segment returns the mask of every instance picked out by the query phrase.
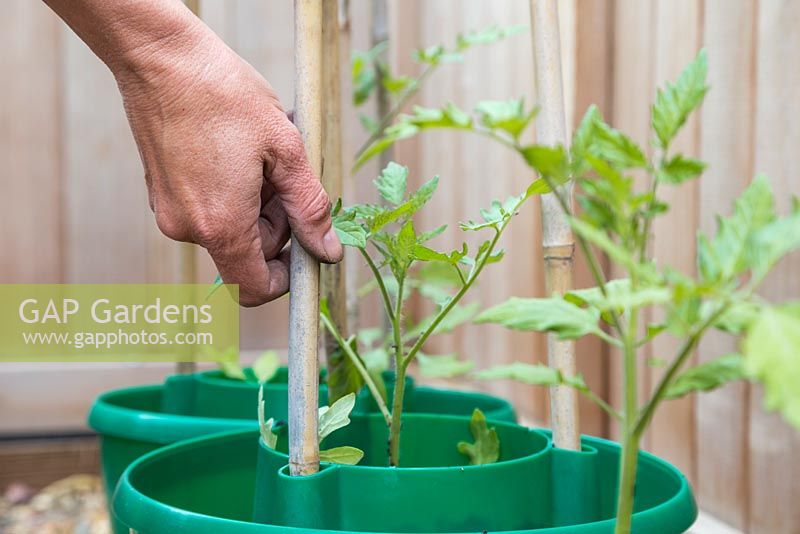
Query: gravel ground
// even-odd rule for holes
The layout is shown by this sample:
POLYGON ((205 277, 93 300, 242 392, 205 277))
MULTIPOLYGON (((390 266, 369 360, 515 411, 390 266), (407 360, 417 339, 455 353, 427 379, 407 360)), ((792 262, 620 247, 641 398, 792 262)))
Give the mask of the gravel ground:
POLYGON ((22 484, 11 484, 0 498, 0 534, 111 534, 105 503, 105 499, 100 478, 92 475, 74 475, 55 482, 37 492, 22 484))

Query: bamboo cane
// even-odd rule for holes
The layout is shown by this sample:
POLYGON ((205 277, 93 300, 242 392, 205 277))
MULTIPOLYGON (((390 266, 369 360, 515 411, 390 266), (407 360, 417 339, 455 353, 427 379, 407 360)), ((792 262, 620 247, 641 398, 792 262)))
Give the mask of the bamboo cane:
MULTIPOLYGON (((322 183, 330 198, 335 199, 342 197, 343 187, 342 135, 341 108, 341 84, 339 26, 339 9, 338 0, 323 0, 322 59, 322 77, 324 81, 322 93, 324 114, 323 159, 322 183)), ((321 266, 321 296, 327 300, 332 320, 339 332, 347 336, 348 330, 346 279, 344 261, 337 264, 321 266)), ((338 348, 338 342, 331 336, 323 333, 325 353, 329 356, 338 348)))
MULTIPOLYGON (((530 0, 535 70, 535 82, 537 97, 541 109, 536 122, 537 143, 546 145, 567 144, 564 97, 563 93, 559 35, 557 0, 530 0)), ((574 257, 574 241, 569 223, 554 193, 543 195, 541 200, 542 246, 545 265, 545 283, 547 294, 563 294, 572 287, 572 277, 574 257)), ((557 447, 578 451, 581 443, 578 428, 578 405, 577 392, 570 387, 558 386, 550 389, 550 409, 554 443, 557 447)), ((554 334, 548 334, 548 361, 550 366, 558 369, 566 376, 576 376, 575 344, 570 341, 558 341, 554 334)), ((572 184, 563 185, 561 193, 572 203, 572 184)))
MULTIPOLYGON (((288 411, 289 425, 289 463, 291 476, 301 476, 316 473, 319 469, 319 447, 317 433, 318 401, 318 355, 319 297, 319 263, 304 250, 297 241, 293 239, 290 269, 291 285, 290 302, 288 411)), ((301 133, 311 167, 317 174, 321 174, 322 128, 321 78, 322 30, 322 3, 318 0, 294 0, 295 44, 295 122, 301 133)))
MULTIPOLYGON (((181 243, 179 247, 179 263, 180 277, 179 279, 181 284, 192 284, 196 283, 197 265, 195 251, 195 245, 188 243, 181 243)), ((176 367, 176 373, 181 374, 191 374, 196 372, 197 367, 196 362, 193 360, 184 362, 177 362, 176 367)), ((196 16, 200 17, 199 0, 186 0, 186 5, 196 16)))

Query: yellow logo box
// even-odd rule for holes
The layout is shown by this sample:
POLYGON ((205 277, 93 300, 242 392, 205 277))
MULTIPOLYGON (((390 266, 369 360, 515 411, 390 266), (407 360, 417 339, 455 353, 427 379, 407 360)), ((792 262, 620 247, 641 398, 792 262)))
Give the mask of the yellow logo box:
POLYGON ((11 284, 0 286, 0 361, 12 362, 54 361, 151 362, 212 361, 218 354, 239 348, 239 310, 237 285, 182 284, 75 284, 33 285, 11 284))

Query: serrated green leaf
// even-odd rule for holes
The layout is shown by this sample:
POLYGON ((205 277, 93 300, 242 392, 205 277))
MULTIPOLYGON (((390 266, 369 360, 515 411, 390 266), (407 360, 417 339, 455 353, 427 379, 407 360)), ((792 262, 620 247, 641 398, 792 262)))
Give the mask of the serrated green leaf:
MULTIPOLYGON (((520 151, 527 164, 542 176, 549 178, 550 182, 557 186, 561 185, 569 181, 570 175, 569 161, 566 152, 562 146, 551 147, 536 145, 531 145, 522 148, 520 151)), ((545 179, 547 190, 542 192, 549 192, 549 185, 545 179)))
POLYGON ((761 382, 764 387, 764 400, 767 410, 778 410, 788 422, 800 429, 800 357, 800 309, 796 304, 794 306, 766 307, 749 329, 742 345, 746 373, 761 382))
POLYGON ((408 203, 411 208, 411 213, 414 213, 426 204, 432 197, 438 186, 439 180, 438 174, 426 182, 414 193, 409 198, 408 203))
POLYGON ((613 262, 623 266, 631 273, 636 273, 643 282, 655 282, 658 278, 652 265, 648 263, 640 263, 634 258, 633 254, 616 243, 609 237, 607 233, 576 217, 570 217, 569 222, 575 232, 579 234, 585 239, 598 247, 606 253, 613 262))
POLYGON ((480 102, 476 105, 475 110, 479 115, 480 120, 483 125, 490 129, 499 129, 509 134, 512 138, 517 139, 535 116, 536 109, 525 112, 524 99, 500 101, 484 101, 480 102))
POLYGON ((540 178, 535 180, 530 184, 526 190, 525 197, 527 198, 533 196, 545 194, 551 192, 550 186, 545 179, 540 178))
POLYGON ((357 107, 365 103, 375 88, 377 79, 376 65, 378 58, 388 49, 388 41, 382 41, 366 52, 360 51, 354 51, 351 60, 351 77, 353 94, 352 95, 353 103, 357 107))
POLYGON ((754 232, 747 252, 748 263, 752 266, 755 278, 759 280, 763 278, 774 265, 787 254, 800 248, 800 212, 795 212, 789 216, 776 220, 754 232))
POLYGON ((689 180, 698 177, 706 168, 706 163, 679 154, 666 161, 661 168, 657 178, 662 182, 677 185, 689 180))
POLYGON ((658 91, 655 104, 652 109, 652 127, 656 134, 658 147, 666 149, 688 117, 701 103, 708 89, 706 84, 707 68, 707 55, 704 49, 697 56, 683 71, 674 84, 669 84, 662 90, 658 91))
POLYGON ((444 224, 430 231, 425 232, 419 235, 419 242, 424 243, 436 237, 441 234, 446 230, 447 226, 448 225, 444 224))
POLYGON ((445 262, 449 263, 449 259, 448 255, 434 250, 427 247, 423 245, 416 245, 414 251, 414 255, 416 259, 423 261, 438 261, 445 262))
POLYGON ((441 44, 415 50, 412 54, 413 59, 418 62, 431 65, 437 65, 445 54, 445 49, 441 44))
POLYGON ((412 114, 408 115, 404 115, 399 118, 402 123, 411 124, 420 129, 445 128, 458 129, 467 129, 472 127, 472 118, 465 112, 452 103, 448 103, 444 108, 430 108, 419 106, 415 106, 412 110, 412 114))
MULTIPOLYGON (((452 332, 456 328, 472 320, 480 308, 480 303, 476 301, 465 305, 455 305, 450 311, 438 324, 432 333, 436 334, 440 334, 452 332)), ((422 319, 418 324, 411 328, 407 329, 406 333, 407 339, 412 339, 420 335, 429 328, 438 313, 437 312, 422 319)))
POLYGON ((531 385, 552 386, 556 386, 561 384, 561 377, 558 370, 542 364, 533 364, 521 362, 515 362, 511 364, 494 367, 476 372, 475 377, 479 379, 487 380, 498 379, 509 379, 531 385))
MULTIPOLYGON (((761 310, 762 306, 753 302, 747 301, 735 301, 723 315, 716 320, 712 326, 722 331, 738 335, 745 331, 758 316, 761 310)), ((713 302, 705 302, 701 311, 701 316, 708 317, 717 309, 713 302)))
POLYGON ((394 95, 407 91, 410 89, 415 87, 416 81, 414 78, 405 75, 399 76, 384 75, 381 79, 383 87, 390 93, 394 95))
POLYGON ((698 239, 698 270, 703 281, 710 284, 724 283, 751 267, 758 265, 765 261, 764 247, 759 243, 757 234, 775 220, 775 213, 771 188, 767 179, 761 175, 756 177, 735 202, 733 213, 729 218, 718 217, 718 230, 713 240, 701 235, 698 239))
POLYGON ((374 119, 366 114, 360 113, 358 116, 359 121, 364 130, 370 134, 375 133, 379 128, 379 123, 374 119))
POLYGON ((479 314, 475 320, 476 323, 490 323, 501 324, 511 329, 525 331, 552 332, 558 334, 559 339, 576 339, 591 333, 597 334, 600 330, 598 324, 600 317, 600 312, 593 308, 582 308, 559 297, 551 298, 512 298, 505 302, 490 308, 479 314))
POLYGON ((397 236, 396 243, 396 247, 393 251, 395 260, 404 264, 409 264, 414 258, 414 252, 417 245, 417 237, 412 220, 408 220, 401 228, 397 236))
POLYGON ((594 118, 594 137, 588 151, 594 155, 607 161, 617 167, 625 169, 630 168, 644 168, 648 167, 648 161, 642 149, 628 136, 610 126, 598 117, 594 118))
POLYGON ((390 161, 382 171, 379 177, 374 180, 375 185, 382 198, 391 204, 396 206, 402 203, 405 197, 407 184, 408 168, 390 161))
POLYGON ((450 102, 445 105, 444 110, 445 115, 453 126, 459 128, 468 128, 472 126, 472 119, 469 114, 459 108, 451 102, 450 102))
POLYGON ((416 357, 419 364, 419 370, 421 375, 429 378, 450 378, 462 375, 472 370, 475 362, 460 360, 456 353, 441 355, 427 355, 419 352, 416 357))
POLYGON ((339 399, 330 406, 319 407, 318 435, 319 441, 321 441, 333 432, 348 425, 350 422, 349 416, 355 404, 355 394, 351 393, 339 399))
POLYGON ((608 281, 605 285, 607 295, 605 297, 599 287, 571 290, 565 295, 565 299, 583 305, 589 305, 601 311, 614 310, 629 310, 649 305, 662 303, 670 301, 672 297, 671 291, 665 287, 642 287, 633 292, 629 279, 618 279, 608 281))
POLYGON ((459 453, 466 455, 469 459, 470 465, 482 465, 494 463, 498 461, 500 454, 500 440, 494 427, 490 428, 488 427, 485 416, 482 411, 476 408, 473 412, 470 424, 470 431, 474 439, 474 443, 459 442, 457 446, 459 453))
POLYGON ((320 461, 337 464, 350 465, 355 465, 359 463, 364 456, 364 452, 357 448, 350 446, 342 446, 320 451, 319 456, 320 461))
POLYGON ((209 352, 210 358, 217 363, 224 375, 228 378, 239 380, 247 380, 247 378, 242 367, 239 362, 239 354, 236 347, 230 347, 221 352, 209 352))
POLYGON ((354 172, 361 168, 367 161, 382 153, 393 145, 398 141, 414 136, 420 131, 419 127, 407 122, 400 122, 389 127, 384 130, 384 136, 378 139, 362 152, 353 165, 352 171, 354 172))
POLYGON ((742 356, 738 354, 731 354, 695 366, 681 373, 670 385, 665 394, 665 399, 675 399, 680 398, 690 393, 702 391, 707 392, 718 388, 730 382, 743 379, 745 376, 742 356))
POLYGON ((457 36, 457 49, 463 50, 472 46, 482 44, 489 44, 494 43, 504 38, 522 32, 528 28, 524 25, 518 25, 507 28, 500 28, 496 26, 491 26, 482 30, 460 34, 457 36))
POLYGON ((480 210, 480 212, 483 222, 477 222, 470 220, 460 223, 460 229, 467 231, 475 231, 487 228, 497 228, 514 216, 520 205, 528 196, 522 196, 520 197, 512 196, 507 198, 502 204, 499 200, 494 200, 489 208, 480 210))
POLYGON ((332 217, 332 223, 335 231, 342 245, 360 248, 365 248, 367 235, 365 230, 362 225, 355 221, 355 211, 341 211, 332 217))
POLYGON ((280 360, 276 351, 266 351, 257 359, 256 359, 252 366, 253 373, 259 382, 267 382, 276 374, 280 366, 280 360))
POLYGON ((594 130, 595 124, 598 120, 602 120, 598 107, 592 103, 588 108, 573 135, 570 151, 573 162, 573 172, 580 175, 586 168, 585 158, 590 152, 591 144, 594 137, 594 130))
POLYGON ((272 449, 275 449, 278 437, 273 431, 274 423, 274 419, 265 420, 264 393, 264 386, 262 381, 259 387, 257 412, 260 434, 261 437, 266 446, 272 449))

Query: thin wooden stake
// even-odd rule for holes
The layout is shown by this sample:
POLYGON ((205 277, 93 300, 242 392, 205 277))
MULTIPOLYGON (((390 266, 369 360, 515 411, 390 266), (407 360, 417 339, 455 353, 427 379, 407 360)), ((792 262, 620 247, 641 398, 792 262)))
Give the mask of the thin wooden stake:
MULTIPOLYGON (((180 284, 196 284, 197 264, 195 250, 196 245, 189 243, 181 243, 179 246, 179 258, 180 284)), ((193 361, 177 362, 175 371, 179 374, 191 374, 197 371, 197 366, 196 361, 192 360, 193 361)), ((200 17, 200 13, 199 0, 186 0, 186 5, 196 16, 200 17)))
MULTIPOLYGON (((537 142, 546 145, 567 145, 566 127, 560 49, 557 0, 530 0, 531 13, 536 92, 541 111, 537 117, 536 128, 537 142)), ((547 294, 563 294, 572 287, 574 255, 574 241, 569 223, 555 195, 551 193, 541 197, 542 245, 545 266, 545 282, 547 294)), ((551 417, 554 443, 557 447, 573 450, 580 450, 580 437, 578 427, 578 403, 577 392, 570 387, 558 386, 550 389, 551 417)), ((566 376, 572 377, 577 374, 574 342, 557 340, 551 333, 548 337, 548 361, 550 366, 558 369, 566 376)), ((561 193, 567 197, 572 206, 572 184, 561 186, 561 193)))
MULTIPOLYGON (((343 188, 341 97, 339 6, 338 0, 323 0, 323 30, 322 65, 324 120, 322 183, 330 198, 335 200, 342 196, 343 188)), ((348 327, 345 261, 337 264, 321 266, 321 296, 327 300, 332 320, 340 333, 347 337, 348 327)), ((329 335, 324 335, 324 348, 328 356, 339 347, 336 339, 329 335)))
MULTIPOLYGON (((319 293, 319 263, 304 250, 296 240, 292 240, 290 273, 291 279, 289 330, 289 353, 288 372, 289 463, 291 476, 301 476, 316 473, 319 469, 319 447, 317 433, 318 401, 318 359, 319 293)), ((322 43, 322 3, 318 0, 294 0, 295 47, 295 122, 302 135, 311 167, 317 174, 321 174, 322 128, 322 70, 321 65, 322 43)))

